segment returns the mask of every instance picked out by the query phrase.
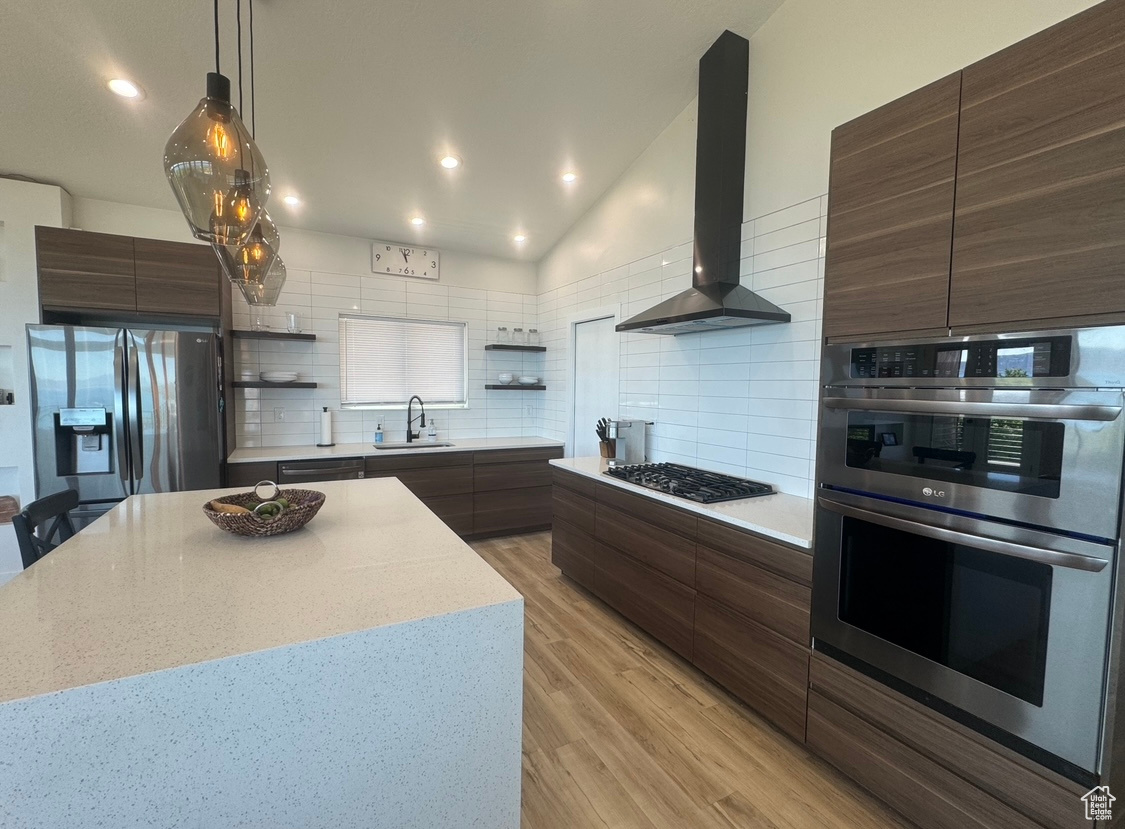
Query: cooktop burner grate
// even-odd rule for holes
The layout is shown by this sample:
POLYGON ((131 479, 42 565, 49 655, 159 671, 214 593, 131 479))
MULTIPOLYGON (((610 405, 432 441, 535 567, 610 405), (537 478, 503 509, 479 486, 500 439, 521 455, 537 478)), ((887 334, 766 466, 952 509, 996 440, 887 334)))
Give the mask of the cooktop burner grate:
POLYGON ((714 503, 775 494, 772 485, 671 463, 647 463, 612 467, 606 470, 605 474, 651 489, 702 503, 714 503))

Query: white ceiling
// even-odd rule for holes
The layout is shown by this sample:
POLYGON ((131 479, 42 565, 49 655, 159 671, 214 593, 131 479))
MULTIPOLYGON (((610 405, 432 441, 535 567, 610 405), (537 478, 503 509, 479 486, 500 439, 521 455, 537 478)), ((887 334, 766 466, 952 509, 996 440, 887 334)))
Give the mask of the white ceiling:
MULTIPOLYGON (((782 0, 491 0, 434 2, 430 0, 259 0, 255 4, 258 142, 269 163, 275 187, 270 211, 281 225, 534 260, 541 257, 695 96, 698 58, 725 27, 749 37, 782 0), (464 157, 464 166, 450 174, 436 163, 448 151, 464 157), (563 186, 558 176, 569 167, 579 172, 578 182, 563 186), (290 191, 305 202, 294 211, 279 202, 290 191), (420 231, 407 222, 417 213, 428 221, 420 231), (521 247, 511 241, 517 230, 529 238, 521 247)), ((7 4, 0 56, 0 170, 59 184, 75 195, 162 208, 176 208, 160 164, 165 138, 203 95, 205 73, 213 68, 212 5, 206 0, 43 0, 7 4), (124 101, 105 90, 106 79, 120 76, 138 81, 148 93, 144 101, 124 101)), ((234 0, 221 0, 224 34, 222 66, 235 85, 234 0)))

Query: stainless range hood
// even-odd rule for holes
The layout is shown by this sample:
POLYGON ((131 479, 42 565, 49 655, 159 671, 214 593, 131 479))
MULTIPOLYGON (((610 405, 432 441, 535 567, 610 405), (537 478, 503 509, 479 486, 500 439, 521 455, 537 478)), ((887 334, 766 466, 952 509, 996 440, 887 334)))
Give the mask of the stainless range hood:
POLYGON ((740 285, 741 234, 744 185, 749 41, 726 30, 700 59, 698 108, 693 272, 692 287, 617 325, 616 331, 675 335, 791 321, 789 313, 740 285))

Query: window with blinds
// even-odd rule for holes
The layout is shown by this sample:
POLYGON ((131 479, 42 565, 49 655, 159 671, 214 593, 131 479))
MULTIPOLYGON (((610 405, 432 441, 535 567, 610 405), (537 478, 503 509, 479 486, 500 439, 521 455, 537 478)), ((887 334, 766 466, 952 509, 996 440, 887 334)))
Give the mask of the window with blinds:
POLYGON ((428 407, 463 407, 467 405, 467 323, 363 316, 341 315, 339 324, 340 342, 341 406, 351 408, 404 406, 412 395, 418 395, 428 407))

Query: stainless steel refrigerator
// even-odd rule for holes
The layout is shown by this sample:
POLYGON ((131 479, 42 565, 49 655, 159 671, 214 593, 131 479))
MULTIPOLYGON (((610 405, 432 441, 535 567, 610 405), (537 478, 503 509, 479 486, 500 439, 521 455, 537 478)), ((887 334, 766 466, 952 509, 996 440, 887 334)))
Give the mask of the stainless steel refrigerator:
POLYGON ((180 329, 102 328, 65 325, 27 325, 37 498, 69 488, 79 491, 80 505, 76 518, 83 526, 129 495, 220 487, 222 461, 220 344, 212 331, 180 329))

